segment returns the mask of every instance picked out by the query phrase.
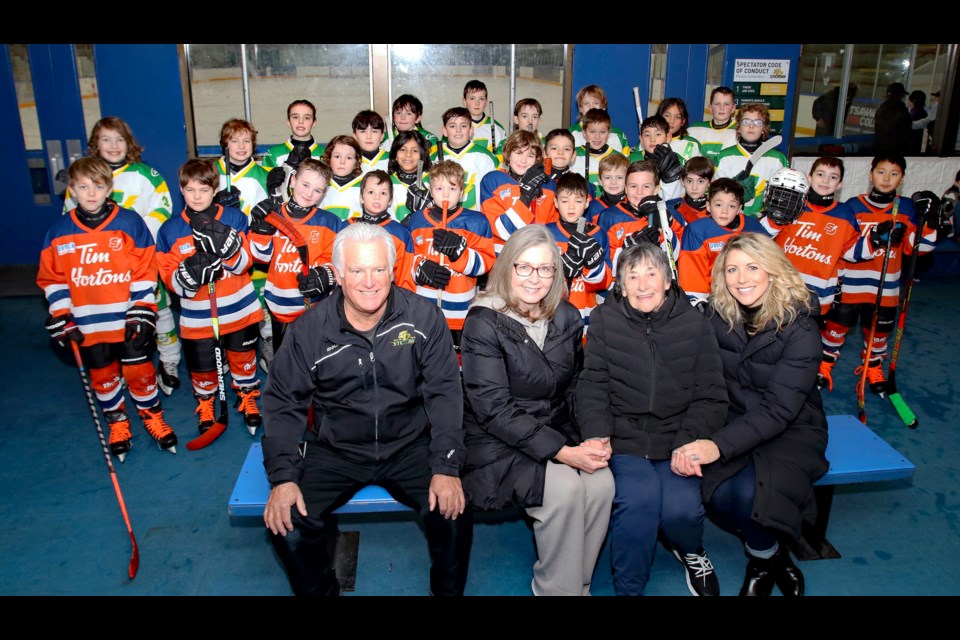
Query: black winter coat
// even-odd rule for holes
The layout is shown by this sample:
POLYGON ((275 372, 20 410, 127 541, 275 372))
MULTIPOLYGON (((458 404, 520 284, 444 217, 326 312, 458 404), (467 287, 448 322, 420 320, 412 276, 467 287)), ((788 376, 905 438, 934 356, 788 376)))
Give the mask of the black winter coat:
POLYGON ((710 309, 708 313, 719 343, 727 387, 731 403, 726 425, 711 437, 720 450, 721 459, 705 468, 701 488, 707 502, 719 483, 734 475, 752 459, 755 463, 757 480, 753 519, 761 525, 799 537, 802 520, 812 521, 816 515, 812 483, 829 469, 826 458, 827 426, 819 391, 815 383, 822 352, 820 332, 813 317, 819 313, 819 303, 814 295, 810 301, 814 308, 778 332, 770 326, 752 337, 740 325, 730 332, 729 325, 710 309))
POLYGON ((705 438, 723 426, 727 410, 727 397, 716 338, 705 318, 674 289, 667 291, 665 301, 657 311, 645 315, 631 308, 626 298, 613 293, 592 312, 583 368, 577 386, 577 420, 584 438, 610 436, 614 454, 632 454, 652 460, 670 459, 673 449, 700 438, 705 438))
POLYGON ((543 349, 539 348, 520 323, 504 314, 482 306, 472 306, 466 318, 461 339, 462 366, 465 395, 464 423, 467 453, 462 479, 467 500, 477 508, 489 510, 512 504, 525 507, 542 505, 546 465, 564 445, 575 445, 581 442, 571 408, 573 386, 582 361, 582 321, 578 310, 564 300, 550 321, 543 349))

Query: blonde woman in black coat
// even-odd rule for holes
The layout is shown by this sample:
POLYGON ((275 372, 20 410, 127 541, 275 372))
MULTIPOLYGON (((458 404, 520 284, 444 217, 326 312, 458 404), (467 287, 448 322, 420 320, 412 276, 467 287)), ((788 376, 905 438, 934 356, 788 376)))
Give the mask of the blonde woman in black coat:
POLYGON ((596 561, 604 542, 615 485, 608 466, 609 454, 599 442, 594 446, 583 443, 573 416, 573 391, 581 365, 583 324, 578 310, 568 302, 559 251, 551 233, 542 225, 529 225, 510 236, 492 270, 485 293, 474 302, 466 317, 461 344, 466 407, 464 413, 467 459, 462 477, 468 502, 477 509, 494 510, 509 505, 523 506, 533 522, 538 558, 534 566, 532 588, 535 595, 588 595, 596 561))
POLYGON ((798 538, 803 520, 812 521, 815 516, 813 484, 828 468, 825 452, 827 441, 827 425, 816 380, 822 350, 816 319, 820 307, 782 251, 766 236, 746 232, 727 241, 712 271, 712 291, 709 315, 720 347, 730 406, 725 426, 710 436, 679 448, 677 455, 681 467, 702 476, 703 496, 711 516, 726 528, 740 532, 749 561, 740 595, 770 595, 774 583, 785 596, 804 595, 804 578, 779 540, 785 536, 798 538))

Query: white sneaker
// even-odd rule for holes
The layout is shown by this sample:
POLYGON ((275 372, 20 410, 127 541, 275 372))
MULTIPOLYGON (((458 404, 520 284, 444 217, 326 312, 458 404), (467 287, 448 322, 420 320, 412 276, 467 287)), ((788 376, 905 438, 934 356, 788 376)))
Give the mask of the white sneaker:
POLYGON ((160 365, 157 369, 157 383, 159 388, 166 396, 170 396, 174 390, 180 388, 180 381, 178 375, 178 363, 160 361, 160 365))

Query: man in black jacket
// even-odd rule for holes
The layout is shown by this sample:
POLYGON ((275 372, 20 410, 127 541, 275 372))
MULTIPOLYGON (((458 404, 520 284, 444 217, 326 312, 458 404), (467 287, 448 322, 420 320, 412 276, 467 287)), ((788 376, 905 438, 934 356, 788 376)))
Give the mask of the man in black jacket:
POLYGON ((296 595, 335 595, 340 591, 328 556, 337 529, 332 513, 365 484, 377 484, 422 515, 432 562, 430 588, 435 595, 463 595, 472 529, 459 476, 465 455, 460 376, 451 337, 440 310, 411 292, 392 285, 395 250, 392 237, 376 225, 357 224, 340 231, 334 243, 333 262, 339 289, 293 324, 274 360, 264 395, 264 463, 272 488, 263 516, 296 595), (312 399, 314 418, 307 431, 308 409, 312 399))

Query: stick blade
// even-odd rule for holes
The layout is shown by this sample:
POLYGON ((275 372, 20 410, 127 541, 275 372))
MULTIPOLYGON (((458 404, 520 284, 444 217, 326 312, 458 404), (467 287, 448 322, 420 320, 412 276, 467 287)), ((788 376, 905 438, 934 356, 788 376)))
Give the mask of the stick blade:
POLYGON ((899 392, 889 393, 888 397, 900 418, 907 427, 911 429, 915 429, 919 426, 917 417, 905 402, 899 392))
POLYGON ((187 449, 192 451, 201 449, 211 444, 224 433, 227 426, 224 420, 218 420, 205 432, 196 438, 187 443, 187 449))
POLYGON ((138 547, 135 540, 131 536, 132 544, 132 553, 128 569, 128 575, 131 580, 135 578, 139 569, 140 559, 138 547))

